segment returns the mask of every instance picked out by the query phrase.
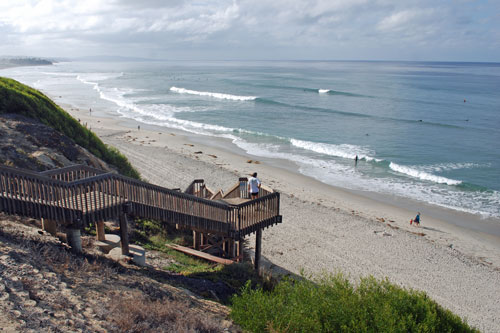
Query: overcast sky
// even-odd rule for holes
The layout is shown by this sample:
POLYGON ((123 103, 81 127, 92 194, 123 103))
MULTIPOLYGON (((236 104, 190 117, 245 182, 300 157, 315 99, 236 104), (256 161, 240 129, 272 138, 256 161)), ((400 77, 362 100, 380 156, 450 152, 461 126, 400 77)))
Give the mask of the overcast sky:
POLYGON ((366 60, 429 60, 452 61, 487 61, 500 62, 500 1, 446 0, 255 0, 187 0, 0 0, 0 55, 58 56, 67 57, 102 55, 115 55, 164 59, 277 59, 366 60))

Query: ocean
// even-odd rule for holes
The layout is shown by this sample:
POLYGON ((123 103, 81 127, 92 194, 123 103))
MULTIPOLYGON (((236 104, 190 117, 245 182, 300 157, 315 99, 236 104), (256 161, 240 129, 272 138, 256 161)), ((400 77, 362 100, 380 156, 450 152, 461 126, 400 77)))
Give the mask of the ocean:
POLYGON ((155 62, 64 62, 50 66, 9 68, 0 71, 0 75, 13 78, 58 98, 57 102, 150 124, 210 137, 224 138, 250 155, 266 159, 284 159, 295 163, 299 172, 325 183, 347 189, 407 198, 485 217, 500 218, 500 63, 283 61, 213 61, 207 62, 159 61, 155 62))

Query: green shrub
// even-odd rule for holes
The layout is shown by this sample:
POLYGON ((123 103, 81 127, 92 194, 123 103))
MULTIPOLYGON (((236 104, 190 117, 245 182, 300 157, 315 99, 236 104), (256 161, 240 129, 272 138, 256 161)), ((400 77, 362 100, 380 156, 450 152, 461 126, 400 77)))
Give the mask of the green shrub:
POLYGON ((273 291, 267 292, 261 289, 252 289, 249 282, 242 290, 241 294, 232 297, 232 319, 244 329, 253 332, 424 332, 476 332, 457 316, 444 309, 422 292, 403 289, 384 280, 377 280, 371 277, 361 279, 359 286, 355 288, 346 278, 340 275, 326 275, 314 281, 306 279, 297 280, 285 279, 277 284, 273 291))
POLYGON ((115 166, 120 173, 126 176, 138 179, 140 178, 139 173, 133 168, 124 155, 114 148, 106 145, 91 131, 86 128, 42 93, 34 89, 20 83, 14 80, 0 77, 0 114, 5 113, 13 113, 23 115, 37 120, 48 126, 53 128, 70 138, 76 143, 89 151, 109 164, 115 166))

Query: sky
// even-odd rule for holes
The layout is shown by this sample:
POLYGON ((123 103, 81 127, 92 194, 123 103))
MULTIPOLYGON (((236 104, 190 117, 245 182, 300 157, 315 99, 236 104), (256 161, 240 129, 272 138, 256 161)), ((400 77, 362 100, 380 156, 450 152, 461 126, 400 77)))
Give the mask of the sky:
POLYGON ((291 0, 111 0, 0 0, 0 55, 51 57, 77 57, 102 55, 136 57, 170 60, 188 59, 193 60, 392 60, 429 61, 473 61, 500 62, 500 0, 494 0, 291 0))

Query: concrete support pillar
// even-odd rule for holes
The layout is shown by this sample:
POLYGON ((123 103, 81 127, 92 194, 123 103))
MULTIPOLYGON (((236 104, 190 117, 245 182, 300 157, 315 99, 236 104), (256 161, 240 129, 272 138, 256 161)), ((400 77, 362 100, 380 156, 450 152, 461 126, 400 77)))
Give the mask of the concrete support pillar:
POLYGON ((100 221, 96 223, 96 226, 97 240, 103 242, 101 241, 105 241, 105 233, 104 222, 102 221, 100 221))
POLYGON ((259 228, 256 233, 256 238, 255 255, 254 266, 256 271, 259 272, 259 266, 261 257, 261 253, 262 235, 262 230, 263 229, 259 228))
POLYGON ((66 232, 68 245, 71 247, 72 251, 76 252, 77 253, 81 253, 83 252, 81 238, 81 234, 80 229, 77 229, 73 227, 69 227, 66 232))
POLYGON ((56 221, 43 218, 42 219, 42 230, 49 233, 50 234, 55 237, 56 237, 57 233, 57 225, 56 221))

